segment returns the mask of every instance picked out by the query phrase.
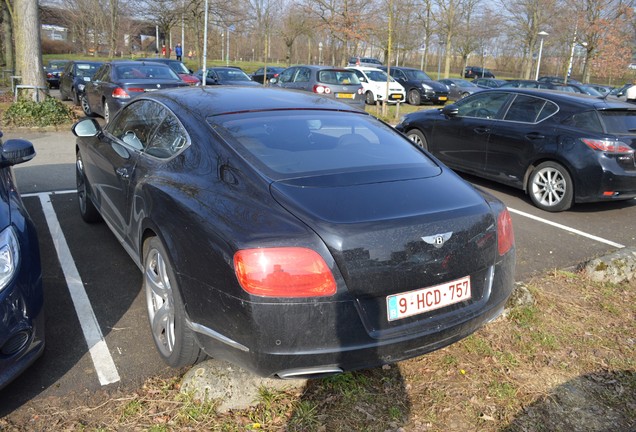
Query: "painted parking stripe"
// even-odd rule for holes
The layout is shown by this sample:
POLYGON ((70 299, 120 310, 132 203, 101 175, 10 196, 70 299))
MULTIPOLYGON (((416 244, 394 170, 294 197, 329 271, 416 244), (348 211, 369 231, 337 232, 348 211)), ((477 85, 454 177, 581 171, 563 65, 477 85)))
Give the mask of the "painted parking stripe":
POLYGON ((607 239, 602 238, 573 228, 554 222, 535 216, 531 214, 510 208, 507 209, 512 213, 544 223, 577 235, 584 237, 615 247, 619 249, 625 248, 625 245, 619 244, 607 239))
POLYGON ((87 295, 82 281, 69 249, 50 199, 51 193, 34 194, 39 197, 42 207, 67 284, 89 351, 101 386, 121 381, 119 375, 87 295))

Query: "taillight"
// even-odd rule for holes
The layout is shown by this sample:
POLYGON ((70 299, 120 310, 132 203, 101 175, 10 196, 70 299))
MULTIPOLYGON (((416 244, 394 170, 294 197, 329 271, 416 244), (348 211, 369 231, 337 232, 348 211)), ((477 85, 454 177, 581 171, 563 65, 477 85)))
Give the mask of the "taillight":
POLYGON ((594 150, 605 152, 613 154, 627 154, 632 153, 635 151, 625 143, 620 141, 610 140, 605 140, 586 138, 580 138, 586 145, 594 150))
POLYGON ((308 297, 329 296, 335 294, 336 290, 335 280, 328 266, 321 256, 313 250, 299 247, 282 247, 278 248, 247 249, 236 252, 234 256, 234 267, 239 283, 244 290, 251 294, 270 297, 308 297))
POLYGON ((359 89, 358 87, 357 93, 360 95, 362 95, 364 91, 362 87, 360 87, 359 89))
POLYGON ((329 94, 331 93, 331 89, 328 87, 322 85, 316 84, 313 88, 313 92, 319 94, 329 94))
POLYGON ((130 98, 130 95, 123 89, 119 87, 118 87, 113 90, 112 95, 113 98, 130 98))
POLYGON ((514 235, 511 217, 507 209, 504 209, 499 215, 497 219, 497 228, 498 250, 500 256, 502 256, 510 250, 514 245, 514 235))

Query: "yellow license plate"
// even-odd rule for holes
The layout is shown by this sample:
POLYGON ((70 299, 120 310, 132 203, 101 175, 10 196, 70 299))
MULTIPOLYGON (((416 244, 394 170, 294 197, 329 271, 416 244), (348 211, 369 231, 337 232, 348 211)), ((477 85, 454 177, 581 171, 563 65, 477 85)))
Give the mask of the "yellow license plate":
POLYGON ((389 97, 392 99, 402 99, 402 95, 398 94, 393 94, 389 97))
POLYGON ((349 93, 336 93, 336 98, 340 98, 353 99, 355 98, 355 94, 349 93))
POLYGON ((447 100, 447 97, 445 96, 440 96, 439 99, 440 101, 445 100, 443 101, 447 100))

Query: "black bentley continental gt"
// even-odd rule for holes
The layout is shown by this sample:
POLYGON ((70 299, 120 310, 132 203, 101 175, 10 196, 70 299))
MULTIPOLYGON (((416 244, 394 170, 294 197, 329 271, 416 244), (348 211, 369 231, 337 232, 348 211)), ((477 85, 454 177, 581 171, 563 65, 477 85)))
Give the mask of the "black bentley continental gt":
POLYGON ((499 315, 514 286, 515 250, 510 214, 499 200, 472 187, 418 146, 374 117, 340 102, 306 93, 259 87, 194 87, 146 93, 132 100, 102 129, 94 119, 83 119, 72 127, 77 139, 77 188, 80 214, 86 222, 105 221, 142 271, 150 325, 158 351, 169 366, 193 365, 207 355, 227 360, 258 374, 282 378, 315 377, 391 363, 430 352, 460 340, 499 315))

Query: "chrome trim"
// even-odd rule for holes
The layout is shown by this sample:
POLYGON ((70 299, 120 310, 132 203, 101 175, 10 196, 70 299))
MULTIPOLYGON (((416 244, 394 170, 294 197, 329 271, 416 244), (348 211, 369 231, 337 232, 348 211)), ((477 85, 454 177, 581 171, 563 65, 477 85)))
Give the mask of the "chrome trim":
POLYGON ((187 320, 186 322, 188 327, 192 330, 196 332, 214 339, 219 341, 232 347, 240 350, 245 352, 249 352, 249 348, 219 333, 202 325, 187 320))
POLYGON ((343 371, 341 368, 333 366, 321 366, 317 367, 309 368, 293 369, 277 372, 275 375, 282 379, 296 379, 306 377, 314 377, 322 375, 329 375, 343 373, 343 371))

